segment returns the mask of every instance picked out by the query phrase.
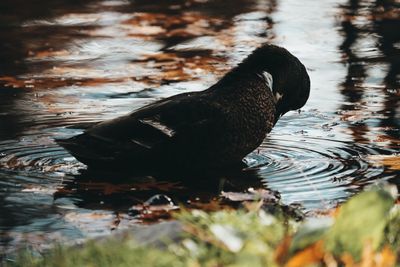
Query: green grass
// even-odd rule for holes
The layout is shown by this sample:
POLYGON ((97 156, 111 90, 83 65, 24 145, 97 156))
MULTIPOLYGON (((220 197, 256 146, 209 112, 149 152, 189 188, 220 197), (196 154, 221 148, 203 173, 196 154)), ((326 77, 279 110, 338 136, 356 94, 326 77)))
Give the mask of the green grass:
POLYGON ((340 208, 338 215, 329 222, 324 224, 305 222, 299 222, 281 215, 273 215, 266 213, 263 209, 241 210, 231 210, 208 213, 198 210, 179 212, 175 218, 183 224, 182 236, 179 242, 166 241, 164 249, 138 245, 130 235, 122 239, 111 238, 97 242, 91 241, 79 247, 70 247, 58 246, 40 257, 34 256, 27 251, 20 253, 15 261, 3 263, 7 266, 57 266, 62 267, 99 266, 169 266, 173 267, 186 266, 207 266, 211 267, 224 266, 273 266, 306 266, 310 264, 314 266, 325 266, 327 258, 339 264, 343 264, 344 259, 371 264, 383 259, 383 265, 369 265, 373 266, 395 266, 396 253, 400 253, 400 213, 390 193, 381 189, 374 189, 355 196, 340 208), (311 259, 306 257, 308 251, 313 251, 311 259), (323 244, 322 247, 315 244, 323 244))
POLYGON ((184 266, 175 255, 159 250, 135 245, 132 240, 128 239, 118 241, 110 239, 106 242, 102 242, 99 245, 92 241, 87 243, 81 248, 67 248, 59 246, 51 251, 43 257, 34 257, 28 252, 21 253, 16 261, 6 264, 9 266, 32 266, 65 267, 74 266, 78 267, 83 266, 113 266, 117 267, 130 266, 158 266, 162 267, 173 266, 184 266))

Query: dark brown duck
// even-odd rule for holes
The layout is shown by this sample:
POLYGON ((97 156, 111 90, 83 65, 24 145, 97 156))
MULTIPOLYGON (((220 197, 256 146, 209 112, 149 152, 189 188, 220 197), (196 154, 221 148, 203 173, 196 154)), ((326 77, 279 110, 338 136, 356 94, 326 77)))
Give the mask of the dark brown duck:
POLYGON ((98 123, 86 130, 83 134, 68 139, 56 141, 80 161, 91 167, 100 168, 116 167, 137 169, 150 168, 156 169, 163 168, 185 169, 208 168, 222 168, 240 163, 244 157, 258 147, 280 117, 288 111, 301 108, 309 98, 310 81, 304 65, 294 56, 285 49, 277 46, 267 44, 257 49, 240 64, 228 73, 218 82, 204 91, 179 94, 147 105, 124 116, 98 123))

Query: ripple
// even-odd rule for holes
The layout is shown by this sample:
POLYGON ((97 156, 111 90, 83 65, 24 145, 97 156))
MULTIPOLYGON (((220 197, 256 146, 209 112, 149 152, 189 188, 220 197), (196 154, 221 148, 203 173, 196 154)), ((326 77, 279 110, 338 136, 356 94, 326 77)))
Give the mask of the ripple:
POLYGON ((334 206, 365 185, 376 181, 384 171, 382 167, 371 165, 368 161, 368 155, 381 154, 380 150, 376 148, 319 138, 284 136, 279 138, 273 137, 268 139, 253 153, 248 157, 247 161, 251 168, 257 169, 267 187, 280 192, 283 202, 288 203, 300 202, 306 209, 327 208, 334 206))
POLYGON ((51 137, 42 137, 38 138, 34 136, 28 137, 18 141, 14 140, 0 142, 0 167, 2 170, 17 171, 22 171, 39 173, 42 175, 60 176, 66 174, 77 174, 79 169, 83 168, 85 166, 78 162, 63 149, 56 144, 51 137))
MULTIPOLYGON (((308 210, 325 208, 329 208, 344 200, 365 186, 382 178, 389 179, 384 174, 384 167, 371 164, 369 160, 370 156, 385 154, 382 150, 369 145, 355 144, 334 140, 304 136, 281 135, 280 137, 268 137, 260 147, 246 158, 247 163, 250 169, 256 169, 259 176, 268 188, 280 192, 283 202, 287 204, 300 203, 308 210)), ((53 136, 39 136, 31 135, 18 140, 0 142, 0 166, 3 170, 24 172, 22 183, 43 183, 43 178, 52 180, 57 179, 61 176, 78 174, 80 169, 85 167, 63 149, 54 142, 53 136), (42 178, 36 178, 35 173, 42 178)))

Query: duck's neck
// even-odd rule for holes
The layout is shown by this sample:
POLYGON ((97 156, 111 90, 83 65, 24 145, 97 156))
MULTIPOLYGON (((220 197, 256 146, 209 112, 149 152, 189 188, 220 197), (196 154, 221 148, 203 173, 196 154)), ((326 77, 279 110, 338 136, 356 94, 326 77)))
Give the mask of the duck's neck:
POLYGON ((226 74, 222 79, 213 86, 213 89, 216 89, 222 93, 232 94, 241 93, 248 91, 257 90, 263 90, 267 89, 273 92, 273 88, 275 81, 274 76, 271 72, 266 69, 258 69, 251 65, 250 65, 245 62, 239 65, 226 74))

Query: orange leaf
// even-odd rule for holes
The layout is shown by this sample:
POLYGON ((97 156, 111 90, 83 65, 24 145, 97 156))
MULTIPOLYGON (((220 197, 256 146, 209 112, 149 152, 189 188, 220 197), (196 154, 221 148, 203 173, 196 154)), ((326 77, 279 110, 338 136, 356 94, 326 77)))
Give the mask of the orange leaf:
POLYGON ((373 267, 375 266, 374 261, 374 257, 375 255, 374 250, 372 244, 372 242, 368 241, 370 242, 366 242, 363 248, 362 255, 362 257, 360 265, 362 267, 373 267))
POLYGON ((400 156, 396 154, 397 155, 373 155, 369 156, 369 160, 374 164, 378 165, 382 165, 387 167, 391 170, 396 171, 400 170, 400 156))
POLYGON ((376 267, 386 267, 395 266, 396 262, 396 254, 392 251, 390 247, 386 245, 380 253, 379 253, 377 258, 376 259, 376 267))
POLYGON ((275 261, 281 265, 285 262, 288 255, 289 248, 291 243, 292 239, 290 236, 286 236, 283 240, 278 246, 275 251, 275 261))
POLYGON ((344 264, 344 266, 348 267, 352 267, 355 266, 354 260, 351 254, 346 252, 347 253, 344 253, 341 257, 341 259, 344 264))
POLYGON ((288 267, 303 267, 312 264, 320 262, 323 260, 324 256, 323 241, 321 240, 299 252, 290 259, 285 266, 288 267))
POLYGON ((353 257, 348 253, 342 254, 341 259, 345 267, 394 267, 396 263, 396 255, 388 245, 384 247, 381 252, 375 253, 370 242, 367 242, 363 249, 361 262, 355 263, 353 257))

